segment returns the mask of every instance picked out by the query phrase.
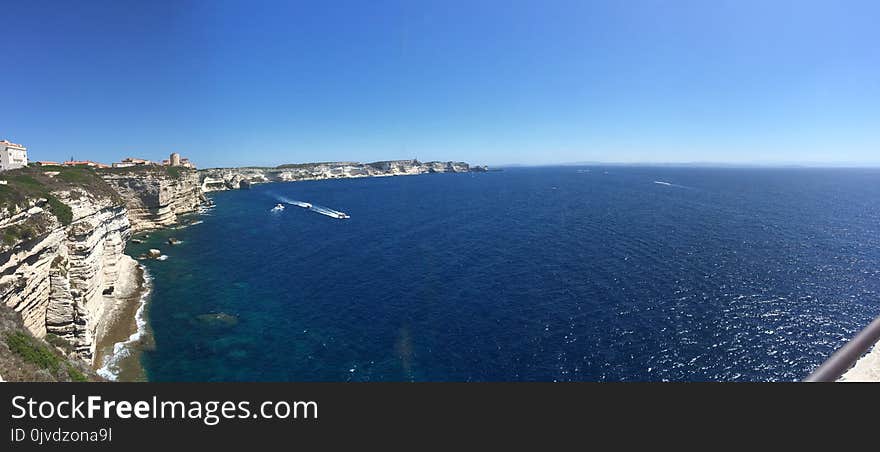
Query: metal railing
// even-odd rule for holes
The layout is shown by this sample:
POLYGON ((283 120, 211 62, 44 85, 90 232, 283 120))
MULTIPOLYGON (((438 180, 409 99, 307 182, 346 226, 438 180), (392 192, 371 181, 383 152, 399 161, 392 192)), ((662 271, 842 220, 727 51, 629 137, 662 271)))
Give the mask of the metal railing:
POLYGON ((874 345, 880 340, 880 317, 878 317, 848 342, 834 353, 821 365, 802 381, 807 382, 832 382, 837 380, 848 370, 874 345))

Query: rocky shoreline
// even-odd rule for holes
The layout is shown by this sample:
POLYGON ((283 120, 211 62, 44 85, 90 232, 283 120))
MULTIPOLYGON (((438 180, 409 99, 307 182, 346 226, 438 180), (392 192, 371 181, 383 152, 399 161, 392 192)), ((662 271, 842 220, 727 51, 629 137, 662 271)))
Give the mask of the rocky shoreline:
POLYGON ((147 328, 145 310, 149 295, 149 280, 144 267, 130 257, 124 261, 120 273, 120 277, 113 295, 112 305, 104 319, 99 322, 96 334, 96 349, 93 367, 101 377, 113 381, 146 381, 146 375, 140 363, 140 353, 151 344, 151 337, 147 328))
POLYGON ((242 168, 198 170, 183 167, 151 166, 99 169, 79 167, 35 166, 3 172, 8 182, 0 192, 0 306, 15 311, 24 327, 37 340, 56 340, 55 350, 73 360, 85 361, 106 376, 126 380, 141 380, 145 378, 136 355, 143 339, 149 336, 144 330, 143 307, 149 290, 145 270, 123 251, 134 234, 179 224, 180 215, 195 212, 210 202, 204 192, 246 188, 257 183, 360 177, 370 177, 452 172, 486 171, 486 167, 474 167, 462 162, 420 162, 415 160, 367 163, 335 162, 284 165, 274 168, 242 168), (122 360, 115 356, 124 352, 127 356, 122 360))
POLYGON ((58 347, 71 357, 94 365, 97 345, 106 328, 105 323, 120 300, 127 298, 127 288, 134 286, 130 267, 134 260, 123 253, 127 243, 134 233, 175 224, 179 215, 196 210, 206 200, 198 185, 198 176, 195 170, 171 170, 161 167, 137 169, 123 172, 64 167, 41 167, 37 166, 3 172, 9 182, 0 199, 0 292, 3 305, 19 314, 26 329, 39 339, 51 337, 64 341, 70 347, 58 347))

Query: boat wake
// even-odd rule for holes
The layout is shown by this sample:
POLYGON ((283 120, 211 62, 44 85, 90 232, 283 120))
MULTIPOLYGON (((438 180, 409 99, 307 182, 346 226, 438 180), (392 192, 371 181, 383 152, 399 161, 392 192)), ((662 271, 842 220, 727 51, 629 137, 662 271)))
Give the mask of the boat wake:
POLYGON ((304 208, 308 209, 312 207, 312 204, 303 201, 293 200, 289 198, 280 195, 272 194, 275 199, 281 203, 286 204, 293 205, 304 208))
POLYGON ((656 181, 656 180, 652 183, 659 185, 678 188, 683 188, 687 189, 692 188, 686 186, 675 184, 669 182, 663 181, 656 181))
POLYGON ((272 193, 270 193, 270 196, 277 200, 278 202, 286 204, 292 204, 294 201, 286 197, 272 193))
POLYGON ((346 213, 331 209, 321 206, 311 204, 310 210, 333 218, 344 219, 350 218, 350 216, 346 213))
POLYGON ((299 201, 293 200, 295 201, 290 201, 289 204, 308 209, 312 208, 312 204, 307 202, 299 201))
POLYGON ((271 195, 280 203, 270 210, 275 213, 283 210, 285 204, 297 206, 320 214, 339 219, 347 219, 351 217, 346 213, 325 207, 313 204, 308 202, 290 199, 286 197, 275 194, 271 195))

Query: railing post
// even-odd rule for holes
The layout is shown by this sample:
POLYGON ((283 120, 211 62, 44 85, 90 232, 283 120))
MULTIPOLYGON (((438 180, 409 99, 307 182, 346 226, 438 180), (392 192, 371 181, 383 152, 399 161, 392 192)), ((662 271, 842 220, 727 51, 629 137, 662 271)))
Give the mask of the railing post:
POLYGON ((834 353, 822 364, 803 380, 805 382, 831 382, 835 381, 848 370, 874 345, 880 340, 880 317, 877 317, 874 321, 861 331, 848 342, 834 353))

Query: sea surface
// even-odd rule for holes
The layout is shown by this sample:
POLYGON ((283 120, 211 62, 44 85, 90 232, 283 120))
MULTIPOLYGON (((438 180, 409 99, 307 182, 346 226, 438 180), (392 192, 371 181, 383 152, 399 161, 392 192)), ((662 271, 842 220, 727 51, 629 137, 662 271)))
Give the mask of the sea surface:
POLYGON ((146 243, 127 246, 133 256, 158 247, 167 259, 143 261, 153 282, 146 309, 152 345, 139 355, 149 381, 789 381, 801 379, 880 312, 880 170, 834 169, 721 169, 625 167, 559 167, 551 168, 514 168, 499 172, 273 183, 211 195, 216 207, 189 220, 192 226, 152 233, 146 243), (277 202, 305 201, 348 213, 352 218, 343 221, 292 205, 279 212, 270 210, 277 202), (182 243, 168 246, 170 236, 182 243))

